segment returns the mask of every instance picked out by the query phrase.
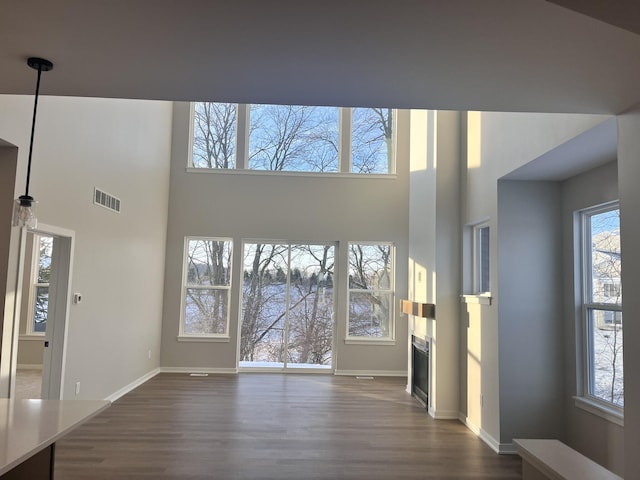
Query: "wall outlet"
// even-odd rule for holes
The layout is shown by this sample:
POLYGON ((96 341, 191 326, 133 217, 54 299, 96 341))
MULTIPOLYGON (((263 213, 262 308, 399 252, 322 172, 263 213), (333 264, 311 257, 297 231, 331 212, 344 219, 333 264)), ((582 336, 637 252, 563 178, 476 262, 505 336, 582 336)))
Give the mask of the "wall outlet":
POLYGON ((76 396, 79 395, 80 391, 80 382, 76 382, 75 387, 75 394, 76 396))
POLYGON ((150 361, 151 357, 151 351, 149 348, 148 353, 148 358, 150 361))

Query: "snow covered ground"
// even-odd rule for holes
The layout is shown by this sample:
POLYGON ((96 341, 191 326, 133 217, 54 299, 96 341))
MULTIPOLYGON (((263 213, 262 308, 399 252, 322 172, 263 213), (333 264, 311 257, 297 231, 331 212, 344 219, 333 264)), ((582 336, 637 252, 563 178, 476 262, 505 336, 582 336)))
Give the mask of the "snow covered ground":
MULTIPOLYGON (((280 369, 284 368, 284 364, 281 362, 264 362, 258 361, 254 362, 248 361, 239 361, 239 368, 245 368, 276 369, 280 369)), ((286 368, 293 368, 316 369, 329 369, 332 367, 328 365, 309 364, 303 363, 288 363, 286 368)))

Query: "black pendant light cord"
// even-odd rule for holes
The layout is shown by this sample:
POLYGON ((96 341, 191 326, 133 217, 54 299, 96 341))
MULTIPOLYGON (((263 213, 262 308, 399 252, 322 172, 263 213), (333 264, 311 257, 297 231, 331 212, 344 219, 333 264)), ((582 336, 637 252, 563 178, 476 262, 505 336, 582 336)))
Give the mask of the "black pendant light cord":
POLYGON ((49 71, 53 69, 53 63, 46 59, 35 57, 29 57, 27 61, 28 66, 38 71, 34 104, 32 124, 28 158, 25 194, 24 196, 19 197, 22 206, 30 207, 33 200, 33 198, 29 196, 29 189, 34 138, 35 132, 36 117, 38 104, 41 74, 44 71, 49 71))
POLYGON ((42 70, 42 65, 38 65, 38 70, 36 88, 34 105, 33 114, 31 134, 30 141, 29 149, 27 170, 26 183, 25 196, 29 197, 29 188, 33 145, 35 130, 36 119, 38 100, 39 94, 40 82, 42 70))

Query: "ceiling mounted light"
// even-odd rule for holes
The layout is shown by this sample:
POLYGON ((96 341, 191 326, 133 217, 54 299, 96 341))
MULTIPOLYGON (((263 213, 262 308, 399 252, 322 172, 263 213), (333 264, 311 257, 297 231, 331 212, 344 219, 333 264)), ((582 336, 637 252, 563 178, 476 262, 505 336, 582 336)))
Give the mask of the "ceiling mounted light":
POLYGON ((30 57, 27 61, 28 66, 38 71, 37 79, 32 124, 28 158, 26 182, 25 194, 18 197, 15 202, 13 221, 14 226, 33 228, 37 228, 37 219, 35 209, 36 202, 33 197, 29 195, 29 187, 34 136, 41 74, 44 71, 48 71, 52 70, 53 66, 52 62, 41 58, 34 57, 30 57))

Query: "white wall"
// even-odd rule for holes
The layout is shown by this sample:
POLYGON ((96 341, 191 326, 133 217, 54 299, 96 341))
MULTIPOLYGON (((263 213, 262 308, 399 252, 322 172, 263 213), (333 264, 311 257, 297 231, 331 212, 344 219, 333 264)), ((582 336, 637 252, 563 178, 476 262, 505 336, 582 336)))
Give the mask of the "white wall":
POLYGON ((457 112, 413 110, 411 115, 410 213, 409 234, 410 238, 409 261, 409 299, 418 302, 436 303, 436 320, 409 316, 410 332, 421 338, 429 338, 431 342, 430 362, 431 366, 429 412, 437 418, 457 418, 459 409, 458 360, 460 269, 460 116, 457 112))
MULTIPOLYGON (((65 398, 103 398, 110 395, 159 366, 160 338, 168 191, 172 104, 167 102, 41 97, 39 105, 33 160, 31 193, 39 202, 39 222, 75 231, 75 256, 73 272, 73 290, 83 294, 83 303, 71 306, 68 326, 66 366, 63 394, 65 398), (122 212, 117 214, 91 204, 94 185, 122 199, 122 212), (79 397, 74 395, 76 381, 82 383, 79 397)), ((33 97, 1 96, 0 101, 0 138, 20 147, 15 196, 23 193, 33 101, 33 97)))
MULTIPOLYGON (((491 112, 485 113, 469 112, 467 119, 466 169, 463 176, 463 205, 462 224, 469 225, 488 219, 491 231, 491 279, 493 303, 489 305, 467 305, 467 311, 461 317, 462 324, 466 326, 466 352, 461 352, 463 365, 468 362, 474 369, 463 370, 461 392, 466 392, 466 411, 460 412, 463 417, 473 414, 476 425, 487 442, 497 450, 511 450, 511 437, 515 435, 527 435, 526 431, 514 431, 510 426, 501 424, 511 421, 505 412, 517 412, 517 407, 509 404, 517 399, 508 395, 502 397, 501 392, 508 392, 509 385, 502 385, 501 366, 508 365, 512 359, 499 348, 508 341, 500 331, 499 307, 501 294, 498 286, 508 284, 512 279, 499 277, 498 258, 499 229, 498 214, 498 180, 512 171, 530 162, 581 133, 604 121, 609 117, 596 115, 528 114, 491 112), (472 361, 479 353, 482 358, 472 361)), ((463 284, 468 284, 468 278, 463 278, 463 284)), ((470 273, 465 267, 465 276, 470 273)))
POLYGON ((162 366, 167 368, 206 369, 232 371, 236 368, 236 355, 240 298, 240 282, 235 282, 231 289, 230 326, 230 342, 178 342, 181 298, 182 255, 185 236, 205 236, 230 237, 234 242, 234 278, 242 278, 241 251, 242 239, 274 239, 298 241, 337 242, 337 249, 336 371, 405 373, 407 366, 406 348, 407 328, 406 317, 400 317, 396 300, 396 345, 377 346, 345 344, 347 306, 346 301, 347 241, 393 241, 396 246, 396 299, 404 298, 407 290, 406 260, 408 252, 408 127, 408 112, 400 112, 398 118, 397 176, 390 178, 327 177, 246 172, 187 172, 190 116, 188 103, 175 103, 174 108, 174 121, 168 235, 167 240, 164 314, 162 340, 162 366))

